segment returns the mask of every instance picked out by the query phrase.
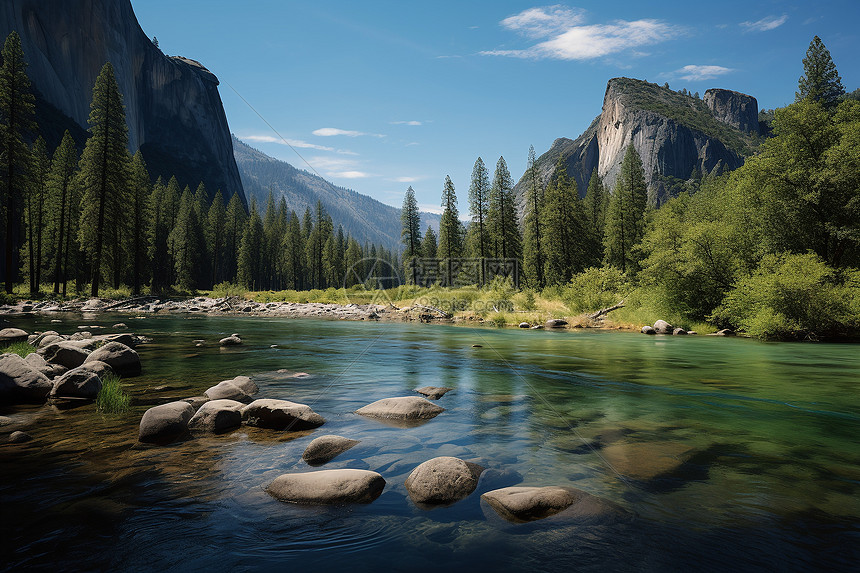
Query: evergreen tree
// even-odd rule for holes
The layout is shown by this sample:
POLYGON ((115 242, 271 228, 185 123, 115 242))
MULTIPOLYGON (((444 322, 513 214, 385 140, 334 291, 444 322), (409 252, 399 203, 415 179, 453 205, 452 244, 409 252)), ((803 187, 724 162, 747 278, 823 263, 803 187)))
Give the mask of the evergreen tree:
POLYGON ((462 256, 462 242, 463 226, 459 219, 459 214, 457 206, 457 199, 454 185, 449 176, 446 176, 442 197, 442 203, 443 211, 440 224, 440 233, 438 251, 442 258, 446 259, 446 265, 445 275, 449 286, 453 284, 453 278, 451 270, 452 260, 462 256))
POLYGON ((322 289, 326 288, 326 276, 324 264, 324 250, 326 242, 333 232, 333 226, 330 217, 321 203, 318 199, 316 206, 313 222, 313 226, 306 243, 306 254, 310 280, 313 288, 317 288, 322 289))
MULTIPOLYGON (((97 298, 104 264, 104 244, 109 240, 118 238, 118 233, 128 200, 128 137, 123 102, 111 63, 106 63, 99 74, 94 87, 89 122, 91 136, 86 143, 81 162, 81 175, 83 184, 82 209, 79 231, 80 241, 91 261, 92 282, 91 295, 97 298)), ((112 260, 113 265, 117 266, 120 261, 112 260)))
POLYGON ((422 245, 422 256, 428 259, 435 259, 437 256, 437 237, 432 227, 428 227, 425 233, 422 245))
POLYGON ((224 273, 226 218, 226 213, 222 191, 218 189, 206 215, 205 235, 211 273, 210 280, 213 286, 226 278, 224 273))
POLYGON ((56 230, 53 249, 54 275, 54 294, 59 294, 61 282, 63 286, 63 295, 65 295, 66 275, 69 259, 69 254, 67 246, 71 243, 72 229, 73 180, 78 164, 78 155, 74 140, 67 129, 59 146, 53 156, 49 185, 51 197, 51 210, 54 215, 54 226, 56 230))
POLYGON ((545 192, 544 229, 545 270, 544 274, 547 284, 561 285, 567 283, 573 275, 583 269, 583 259, 584 241, 588 238, 585 226, 585 216, 578 198, 576 182, 568 176, 566 168, 561 157, 559 158, 553 179, 545 192))
POLYGON ((33 119, 35 98, 30 90, 30 81, 26 74, 26 64, 19 35, 13 30, 6 39, 2 52, 2 65, 0 65, 0 183, 2 183, 2 203, 0 209, 5 211, 5 232, 3 238, 5 245, 5 291, 11 295, 18 270, 16 253, 20 240, 21 215, 22 211, 20 204, 27 184, 27 170, 30 154, 24 140, 24 135, 32 131, 35 126, 33 119))
POLYGON ((543 230, 544 186, 536 163, 535 152, 532 145, 529 150, 526 174, 526 183, 524 229, 524 263, 526 276, 534 288, 541 289, 545 286, 544 269, 544 249, 542 243, 543 230))
POLYGON ((363 268, 360 268, 360 262, 363 258, 362 248, 355 239, 349 238, 347 242, 348 244, 345 254, 345 264, 344 287, 348 288, 357 284, 364 278, 363 268))
POLYGON ((402 227, 401 238, 405 248, 403 255, 404 269, 410 277, 412 284, 417 283, 417 269, 413 259, 420 256, 421 239, 420 224, 420 213, 413 189, 410 185, 406 192, 401 213, 401 223, 402 227))
POLYGON ((252 197, 248 216, 244 228, 239 249, 237 271, 237 283, 247 289, 257 290, 260 276, 260 254, 263 238, 263 225, 257 207, 255 198, 252 197))
POLYGON ((28 274, 31 294, 37 295, 41 284, 41 278, 43 247, 46 213, 46 205, 48 198, 48 181, 51 167, 44 139, 40 135, 33 146, 29 171, 30 188, 25 195, 25 212, 27 236, 26 249, 28 256, 28 274))
POLYGON ((282 248, 285 258, 285 266, 284 275, 288 285, 295 290, 304 290, 306 282, 305 259, 305 243, 300 221, 296 213, 291 211, 288 222, 282 248))
POLYGON ((796 101, 808 98, 821 103, 824 107, 829 109, 835 107, 845 93, 839 74, 828 50, 820 38, 816 35, 811 42, 803 60, 804 74, 799 78, 796 96, 796 101))
POLYGON ((647 191, 641 159, 631 143, 627 148, 622 162, 615 189, 611 196, 606 221, 606 231, 604 241, 606 263, 619 269, 623 272, 634 271, 638 269, 639 258, 633 249, 641 241, 644 231, 644 215, 647 202, 647 191))
POLYGON ((281 231, 279 228, 278 213, 273 191, 270 189, 267 196, 266 205, 263 217, 263 231, 261 255, 261 282, 260 289, 264 290, 273 288, 277 253, 277 247, 280 243, 282 238, 281 231))
POLYGON ((165 200, 167 189, 160 176, 153 187, 149 202, 149 221, 147 234, 148 244, 147 256, 151 263, 151 291, 155 293, 163 292, 169 287, 171 274, 168 253, 168 237, 172 229, 169 224, 170 217, 169 212, 170 208, 165 200))
POLYGON ((148 171, 142 153, 138 150, 133 157, 131 169, 129 214, 130 224, 128 239, 128 248, 131 262, 132 290, 134 294, 139 294, 143 283, 146 279, 146 269, 148 269, 148 256, 147 227, 150 220, 150 196, 153 189, 148 171))
POLYGON ((225 237, 224 270, 223 276, 225 280, 237 280, 237 264, 239 257, 239 251, 242 237, 244 233, 247 215, 238 193, 234 192, 227 206, 225 222, 225 237))
POLYGON ((471 227, 472 231, 474 248, 473 252, 481 259, 481 284, 486 282, 484 259, 488 256, 487 217, 490 195, 490 189, 489 174, 480 156, 474 164, 469 191, 469 208, 472 221, 471 227))
POLYGON ((168 242, 171 258, 174 262, 176 285, 180 291, 193 291, 197 286, 198 269, 203 258, 204 249, 202 231, 197 214, 196 200, 187 186, 181 197, 179 211, 176 223, 169 236, 168 242))
POLYGON ((584 259, 583 263, 584 267, 598 266, 603 257, 603 241, 605 225, 606 212, 608 208, 609 196, 595 167, 592 172, 585 197, 583 201, 583 206, 586 223, 586 232, 587 238, 584 243, 584 259))
POLYGON ((491 246, 490 251, 493 257, 507 259, 520 259, 522 252, 522 239, 517 219, 516 198, 513 190, 514 184, 504 158, 500 157, 497 163, 490 195, 487 214, 488 232, 491 246))

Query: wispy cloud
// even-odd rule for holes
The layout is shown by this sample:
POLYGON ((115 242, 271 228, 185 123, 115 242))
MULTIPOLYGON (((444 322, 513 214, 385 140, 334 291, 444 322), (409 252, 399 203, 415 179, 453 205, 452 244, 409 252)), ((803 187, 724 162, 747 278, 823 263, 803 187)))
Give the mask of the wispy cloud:
POLYGON ((784 24, 788 19, 787 13, 780 16, 768 16, 754 22, 748 21, 740 23, 740 26, 746 29, 747 31, 758 32, 770 31, 784 24))
POLYGON ((331 177, 337 178, 350 179, 359 179, 364 178, 373 177, 373 175, 369 173, 364 172, 355 170, 348 170, 350 171, 332 172, 328 172, 327 175, 331 177))
POLYGON ((414 120, 411 120, 407 121, 394 121, 389 123, 392 125, 398 125, 415 126, 419 126, 423 125, 423 122, 414 120))
POLYGON ((672 73, 671 75, 679 77, 684 80, 691 81, 698 81, 712 79, 733 72, 734 69, 716 65, 687 65, 672 73))
POLYGON ((342 136, 353 137, 368 136, 381 138, 386 136, 382 134, 365 133, 364 132, 349 130, 328 127, 326 128, 322 128, 312 131, 313 135, 323 137, 342 136))
POLYGON ((404 176, 402 177, 397 177, 388 180, 401 183, 413 183, 421 180, 421 177, 409 176, 404 176))
MULTIPOLYGON (((320 151, 328 151, 332 152, 339 151, 331 147, 318 145, 300 140, 290 139, 280 139, 282 138, 266 135, 246 135, 237 137, 241 140, 251 142, 268 143, 272 143, 291 146, 295 148, 312 149, 320 151)), ((348 154, 352 152, 344 152, 348 154)))
POLYGON ((626 50, 662 42, 680 33, 680 28, 656 19, 644 19, 633 21, 618 20, 605 24, 584 25, 584 12, 557 5, 546 7, 531 8, 501 21, 501 25, 506 29, 520 33, 530 38, 545 40, 525 49, 482 51, 481 55, 501 56, 531 59, 586 60, 602 57, 626 50))

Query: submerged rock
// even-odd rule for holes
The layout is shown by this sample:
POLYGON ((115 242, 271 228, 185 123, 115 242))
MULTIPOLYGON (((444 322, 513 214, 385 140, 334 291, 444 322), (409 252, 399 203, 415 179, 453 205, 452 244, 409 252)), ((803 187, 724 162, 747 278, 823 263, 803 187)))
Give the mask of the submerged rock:
POLYGON ((480 475, 485 468, 476 464, 453 457, 444 456, 431 459, 422 463, 412 471, 405 481, 405 486, 413 502, 420 505, 429 505, 452 504, 468 496, 476 489, 480 475))
POLYGON ((267 492, 278 500, 291 503, 321 505, 356 503, 370 503, 380 496, 386 483, 380 474, 368 470, 350 469, 335 469, 293 474, 284 474, 278 477, 266 488, 267 492))
POLYGON ((281 430, 291 430, 295 431, 312 429, 322 425, 326 422, 321 416, 312 410, 309 406, 284 400, 270 399, 259 399, 242 408, 242 418, 248 425, 265 428, 281 430))
POLYGON ((606 446, 601 451, 601 455, 612 468, 619 473, 630 478, 641 481, 649 481, 675 472, 689 459, 694 452, 692 447, 676 442, 655 442, 653 443, 618 443, 606 446))
POLYGON ((28 402, 37 403, 44 402, 53 386, 50 380, 41 372, 34 368, 23 358, 16 354, 1 354, 0 359, 0 403, 13 403, 28 402))
POLYGON ((141 364, 139 356, 137 352, 128 346, 119 342, 108 342, 108 343, 92 352, 86 359, 87 362, 96 361, 100 361, 108 364, 119 376, 135 376, 141 374, 141 364))
POLYGON ((444 396, 449 391, 453 390, 453 388, 444 387, 440 387, 424 386, 426 387, 419 388, 415 391, 427 397, 428 399, 437 400, 444 396))
POLYGON ((144 414, 140 422, 139 441, 147 443, 167 444, 183 436, 187 431, 188 423, 195 413, 194 408, 185 401, 176 401, 150 408, 144 414))
POLYGON ((350 449, 359 443, 359 441, 336 435, 324 435, 312 440, 303 453, 302 457, 309 465, 321 465, 330 461, 340 454, 350 449))
POLYGON ((218 433, 241 426, 242 421, 242 415, 241 411, 244 406, 241 402, 227 399, 217 399, 204 402, 188 422, 188 428, 193 431, 218 433))
POLYGON ((90 400, 95 400, 102 387, 102 381, 98 374, 84 366, 69 370, 69 371, 54 381, 50 394, 50 398, 80 398, 90 400))
POLYGON ((423 398, 412 396, 380 399, 355 411, 361 415, 375 418, 391 420, 427 420, 433 418, 445 410, 445 409, 423 398))

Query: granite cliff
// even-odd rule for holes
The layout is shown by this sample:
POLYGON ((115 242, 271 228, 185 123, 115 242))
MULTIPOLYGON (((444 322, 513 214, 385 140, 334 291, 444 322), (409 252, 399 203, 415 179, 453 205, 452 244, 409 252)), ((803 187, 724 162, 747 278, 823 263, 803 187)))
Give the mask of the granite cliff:
MULTIPOLYGON (((575 140, 560 138, 536 161, 543 180, 548 181, 554 172, 557 160, 561 156, 570 176, 576 180, 580 195, 584 196, 594 168, 609 188, 614 188, 626 146, 632 143, 642 159, 651 204, 661 204, 671 196, 671 180, 687 180, 694 172, 711 173, 738 168, 758 144, 759 138, 757 101, 753 97, 728 90, 708 90, 703 100, 643 81, 627 78, 614 78, 608 82, 601 113, 583 134, 575 140)), ((516 187, 518 198, 525 194, 525 183, 521 180, 516 187)))
POLYGON ((125 104, 131 151, 142 150, 152 177, 176 175, 182 185, 196 186, 202 180, 211 196, 220 188, 227 198, 236 192, 245 197, 233 154, 231 137, 218 89, 219 80, 200 63, 187 58, 166 56, 153 44, 140 27, 129 0, 4 0, 0 5, 0 37, 4 38, 13 30, 18 31, 29 67, 27 71, 37 96, 36 120, 49 145, 56 146, 65 129, 70 129, 79 145, 83 144, 94 83, 104 63, 110 61, 114 67, 125 104))

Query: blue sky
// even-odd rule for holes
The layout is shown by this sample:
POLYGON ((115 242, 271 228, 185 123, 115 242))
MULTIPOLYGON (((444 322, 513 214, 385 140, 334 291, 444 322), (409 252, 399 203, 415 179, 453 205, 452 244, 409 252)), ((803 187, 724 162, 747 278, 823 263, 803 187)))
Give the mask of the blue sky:
POLYGON ((756 96, 762 109, 783 106, 793 100, 805 50, 816 33, 828 46, 848 91, 860 87, 859 34, 860 2, 658 2, 582 2, 559 4, 511 1, 406 2, 402 1, 157 0, 132 0, 141 25, 148 36, 157 36, 164 53, 198 59, 221 79, 221 94, 232 132, 263 151, 303 169, 308 167, 241 98, 245 98, 324 178, 399 207, 407 186, 412 185, 423 209, 438 211, 445 174, 453 178, 464 213, 470 176, 475 159, 480 155, 491 171, 502 154, 516 180, 524 172, 529 144, 542 154, 557 137, 577 137, 600 111, 607 80, 617 76, 634 77, 703 93, 709 87, 724 87, 756 96))

